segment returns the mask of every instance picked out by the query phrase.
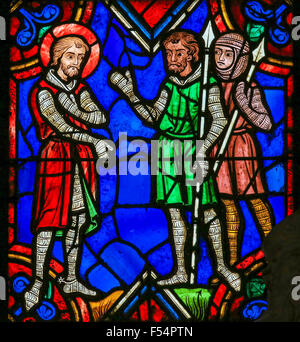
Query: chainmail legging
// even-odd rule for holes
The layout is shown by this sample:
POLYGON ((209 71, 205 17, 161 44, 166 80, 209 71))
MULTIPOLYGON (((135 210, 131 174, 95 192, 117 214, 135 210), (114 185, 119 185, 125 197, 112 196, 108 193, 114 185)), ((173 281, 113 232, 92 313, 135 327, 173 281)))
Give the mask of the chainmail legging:
MULTIPOLYGON (((241 222, 239 213, 236 204, 234 200, 227 199, 223 199, 222 202, 224 203, 226 211, 226 220, 228 240, 229 244, 230 260, 230 265, 234 264, 238 261, 239 257, 239 252, 240 246, 238 246, 238 237, 240 230, 241 222)), ((249 206, 256 218, 259 224, 258 229, 260 229, 265 237, 271 232, 272 228, 272 220, 269 205, 260 199, 254 199, 247 201, 249 206)))

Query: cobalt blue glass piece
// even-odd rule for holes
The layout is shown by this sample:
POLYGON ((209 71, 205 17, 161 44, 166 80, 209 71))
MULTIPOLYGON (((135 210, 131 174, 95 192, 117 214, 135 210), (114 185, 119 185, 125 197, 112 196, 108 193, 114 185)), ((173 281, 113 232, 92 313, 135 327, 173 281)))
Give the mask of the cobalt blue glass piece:
POLYGON ((116 289, 120 288, 120 284, 119 282, 112 274, 107 268, 100 264, 97 264, 97 266, 92 268, 87 272, 86 277, 89 283, 94 287, 106 293, 112 290, 112 289, 116 289))
POLYGON ((122 68, 128 68, 130 66, 130 62, 129 60, 128 55, 129 54, 123 53, 120 63, 120 65, 118 65, 122 68))
POLYGON ((276 129, 271 132, 266 134, 264 133, 258 132, 256 135, 260 145, 263 157, 277 157, 282 155, 284 151, 284 123, 280 124, 276 129))
POLYGON ((249 253, 253 252, 255 250, 260 247, 261 243, 261 239, 256 227, 253 217, 245 201, 240 201, 240 204, 244 219, 245 227, 241 251, 241 256, 243 257, 249 253))
POLYGON ((136 55, 130 52, 129 53, 130 59, 130 63, 133 67, 144 68, 148 66, 150 60, 148 56, 144 56, 136 55))
POLYGON ((60 10, 59 6, 52 5, 47 5, 42 9, 41 13, 35 12, 30 12, 22 8, 19 11, 24 17, 25 28, 18 33, 16 40, 18 45, 23 46, 29 46, 36 38, 38 31, 35 24, 40 24, 44 25, 49 24, 55 20, 59 16, 60 10))
POLYGON ((104 47, 103 55, 116 67, 120 66, 119 65, 120 56, 121 56, 124 50, 124 43, 122 39, 117 32, 112 26, 110 30, 108 39, 104 47))
POLYGON ((265 10, 261 4, 257 1, 248 1, 246 5, 245 6, 245 12, 248 17, 254 21, 259 22, 265 23, 268 19, 270 19, 274 17, 274 15, 273 11, 269 9, 265 10))
POLYGON ((28 104, 28 100, 31 89, 39 78, 35 78, 33 79, 27 80, 23 82, 20 82, 19 89, 19 102, 23 104, 22 105, 18 107, 19 114, 18 117, 19 121, 21 125, 24 130, 27 130, 31 123, 32 123, 32 119, 29 108, 28 104))
POLYGON ((277 224, 282 221, 285 217, 286 216, 285 209, 285 201, 284 196, 273 196, 269 198, 269 201, 273 209, 274 214, 275 218, 275 224, 277 224))
POLYGON ((176 3, 176 6, 174 10, 172 10, 172 13, 174 16, 178 14, 181 9, 185 6, 188 1, 189 0, 182 0, 179 4, 178 2, 178 6, 176 3))
POLYGON ((124 309, 124 313, 127 314, 129 313, 127 312, 131 312, 130 311, 137 303, 140 297, 141 296, 135 296, 131 301, 128 306, 124 309))
POLYGON ((14 315, 16 316, 20 316, 23 311, 22 308, 23 307, 19 307, 16 311, 15 309, 14 315))
POLYGON ((105 6, 100 2, 98 2, 95 11, 92 22, 91 27, 99 38, 102 44, 104 43, 107 33, 108 26, 109 22, 111 19, 111 14, 105 6))
POLYGON ((98 259, 95 256, 90 250, 87 246, 89 245, 87 241, 86 240, 83 244, 82 250, 82 254, 80 268, 80 273, 81 277, 85 279, 87 274, 88 270, 98 263, 98 259))
POLYGON ((142 70, 136 69, 135 73, 137 84, 137 88, 141 96, 147 100, 153 100, 158 94, 160 87, 166 76, 165 69, 161 50, 153 57, 151 65, 147 68, 142 70), (155 79, 155 82, 152 81, 155 79))
POLYGON ((17 293, 22 293, 26 288, 29 285, 30 281, 25 277, 23 276, 19 276, 15 278, 13 282, 13 290, 17 293))
POLYGON ((113 242, 107 246, 101 254, 100 257, 127 285, 130 285, 142 271, 145 265, 145 262, 134 247, 135 246, 130 246, 124 243, 117 242, 113 242))
POLYGON ((111 105, 119 96, 117 92, 108 85, 108 79, 110 70, 111 72, 111 68, 105 60, 101 60, 100 64, 96 71, 92 76, 87 79, 88 84, 90 85, 100 104, 103 106, 105 110, 108 110, 111 105))
MULTIPOLYGON (((133 39, 129 38, 125 38, 126 48, 126 49, 132 51, 130 52, 140 54, 142 53, 142 49, 140 47, 133 39)), ((128 35, 127 31, 125 34, 128 35)))
POLYGON ((54 305, 48 301, 42 301, 42 303, 40 307, 36 310, 38 315, 39 315, 42 320, 48 321, 54 318, 56 314, 56 309, 54 305))
POLYGON ((146 291, 147 290, 147 286, 144 286, 140 292, 139 295, 138 295, 135 297, 133 299, 129 304, 124 310, 124 313, 127 314, 130 312, 131 308, 133 308, 140 298, 146 291))
POLYGON ((150 138, 154 135, 155 131, 151 128, 146 127, 140 119, 136 115, 133 111, 128 103, 124 100, 119 100, 113 107, 110 113, 110 121, 109 128, 112 132, 114 143, 118 140, 120 132, 127 132, 129 137, 141 136, 146 138, 150 138))
POLYGON ((34 189, 35 179, 36 162, 27 162, 19 168, 18 176, 19 180, 18 185, 19 183, 19 192, 23 193, 24 192, 33 192, 34 189))
POLYGON ((86 239, 87 242, 95 254, 98 254, 100 251, 104 246, 106 244, 117 237, 116 229, 114 224, 114 220, 112 216, 108 216, 104 218, 103 218, 100 229, 95 233, 86 239))
POLYGON ((266 99, 267 102, 271 111, 274 122, 277 123, 284 117, 285 111, 285 93, 283 90, 271 89, 273 90, 265 89, 264 91, 266 99))
POLYGON ((99 177, 100 187, 100 210, 101 214, 106 214, 111 212, 116 202, 117 188, 117 175, 102 174, 101 173, 99 177))
POLYGON ((54 242, 52 253, 53 257, 59 261, 63 263, 64 261, 64 256, 63 245, 62 241, 57 240, 57 241, 54 242))
POLYGON ((269 33, 271 40, 275 43, 280 45, 284 45, 290 40, 290 35, 287 28, 283 18, 288 8, 289 7, 285 4, 280 5, 276 10, 269 9, 265 9, 262 4, 257 1, 248 1, 245 7, 245 12, 246 16, 252 20, 252 21, 270 26, 269 33))
POLYGON ((124 175, 119 175, 119 191, 118 202, 120 205, 124 205, 129 204, 134 205, 147 204, 151 203, 151 181, 150 168, 148 168, 148 175, 130 175, 132 174, 124 175), (134 192, 134 196, 132 195, 134 192))
POLYGON ((200 246, 199 252, 200 254, 200 260, 198 264, 197 273, 197 283, 200 284, 207 285, 210 277, 212 276, 213 272, 211 257, 211 255, 209 255, 209 252, 208 248, 207 243, 201 236, 199 244, 200 246))
POLYGON ((31 148, 30 150, 30 145, 28 141, 26 141, 26 137, 24 140, 24 138, 20 130, 19 129, 18 136, 18 154, 19 158, 28 158, 33 156, 32 153, 31 148))
POLYGON ((181 27, 183 29, 190 29, 197 33, 200 33, 202 29, 208 15, 209 11, 206 0, 205 2, 204 0, 197 8, 193 10, 193 11, 186 21, 185 21, 181 27))
POLYGON ((31 219, 32 205, 33 201, 32 199, 32 195, 28 195, 21 197, 18 202, 17 210, 18 216, 18 238, 20 242, 29 243, 30 245, 32 241, 31 224, 31 219))
POLYGON ((169 243, 167 243, 149 255, 148 260, 150 263, 158 273, 162 276, 169 274, 172 270, 174 264, 173 260, 173 256, 171 247, 169 243))
POLYGON ((26 135, 26 138, 32 149, 33 153, 35 156, 38 155, 38 154, 41 144, 36 135, 36 130, 34 126, 33 125, 26 135))
POLYGON ((263 87, 279 87, 283 88, 285 86, 285 82, 284 78, 271 76, 271 75, 261 72, 257 71, 255 75, 256 80, 259 85, 263 87))
POLYGON ((126 241, 136 246, 143 254, 148 252, 148 251, 164 241, 168 238, 168 224, 164 213, 161 209, 147 208, 117 208, 115 213, 121 238, 126 241))
POLYGON ((277 164, 270 170, 266 172, 266 177, 269 191, 280 192, 284 192, 285 180, 285 170, 283 164, 277 164))
POLYGON ((243 315, 246 319, 255 320, 259 318, 261 318, 260 317, 264 311, 266 311, 268 307, 268 305, 267 301, 263 300, 254 300, 247 304, 243 311, 243 315))

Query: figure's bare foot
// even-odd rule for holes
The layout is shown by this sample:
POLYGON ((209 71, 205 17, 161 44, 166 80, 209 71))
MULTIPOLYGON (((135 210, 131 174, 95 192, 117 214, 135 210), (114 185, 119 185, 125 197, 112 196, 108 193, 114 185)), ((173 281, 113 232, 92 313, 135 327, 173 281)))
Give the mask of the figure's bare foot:
POLYGON ((26 291, 24 295, 25 303, 25 310, 28 311, 29 311, 39 303, 40 290, 41 290, 43 283, 43 282, 37 279, 36 279, 32 286, 30 290, 26 291))
POLYGON ((170 286, 179 284, 183 284, 188 282, 188 277, 186 273, 178 273, 173 276, 173 277, 159 281, 158 280, 158 285, 163 286, 170 286))
POLYGON ((225 265, 222 265, 217 268, 218 273, 222 275, 223 277, 227 282, 233 289, 234 291, 239 292, 241 291, 241 280, 240 275, 229 270, 225 265))
POLYGON ((71 281, 63 281, 64 285, 63 287, 63 291, 66 293, 78 293, 83 294, 89 296, 95 296, 97 295, 96 291, 88 289, 87 287, 77 280, 75 279, 71 281))

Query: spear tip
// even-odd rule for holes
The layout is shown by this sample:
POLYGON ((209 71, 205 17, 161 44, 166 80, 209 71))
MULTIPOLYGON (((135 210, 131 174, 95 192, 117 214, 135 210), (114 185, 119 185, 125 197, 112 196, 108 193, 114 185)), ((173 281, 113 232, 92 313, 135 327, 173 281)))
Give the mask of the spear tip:
POLYGON ((206 49, 207 48, 209 48, 211 44, 215 37, 211 22, 211 19, 208 23, 206 28, 204 32, 202 37, 204 41, 206 49))
POLYGON ((265 51, 265 37, 263 37, 260 43, 256 49, 254 50, 253 51, 253 59, 255 62, 259 62, 262 58, 264 58, 266 54, 265 51))

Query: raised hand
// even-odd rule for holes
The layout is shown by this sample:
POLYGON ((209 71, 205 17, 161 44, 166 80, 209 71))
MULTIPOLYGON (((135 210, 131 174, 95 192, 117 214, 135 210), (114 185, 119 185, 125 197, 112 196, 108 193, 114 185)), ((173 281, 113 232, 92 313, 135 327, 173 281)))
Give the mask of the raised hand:
POLYGON ((133 83, 131 74, 129 70, 126 70, 125 75, 117 71, 113 72, 110 77, 110 79, 113 85, 120 89, 123 94, 128 98, 131 103, 137 102, 137 98, 134 93, 133 83))
MULTIPOLYGON (((202 182, 203 182, 208 174, 209 168, 209 163, 207 160, 201 159, 202 160, 197 159, 196 160, 193 166, 193 171, 194 169, 197 178, 198 178, 198 174, 201 178, 202 182)), ((201 180, 199 179, 198 179, 199 181, 201 180)))

